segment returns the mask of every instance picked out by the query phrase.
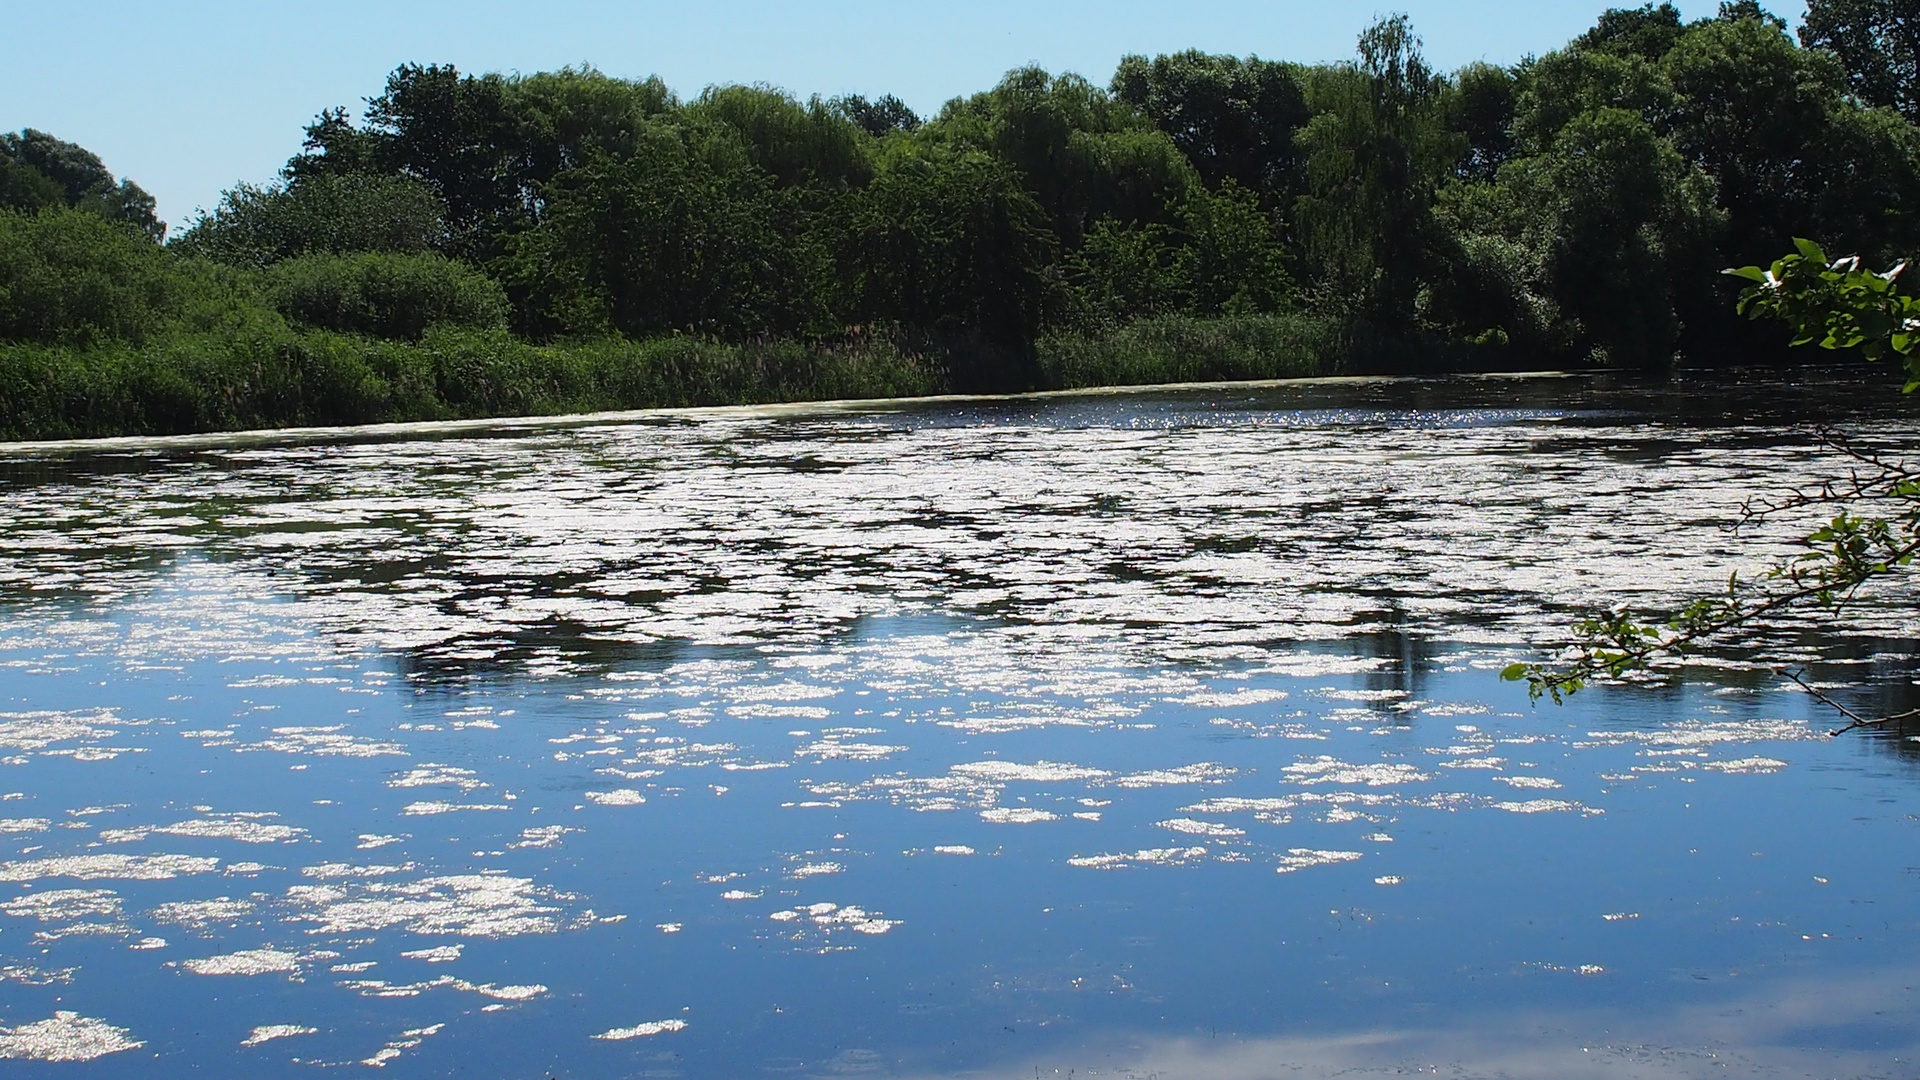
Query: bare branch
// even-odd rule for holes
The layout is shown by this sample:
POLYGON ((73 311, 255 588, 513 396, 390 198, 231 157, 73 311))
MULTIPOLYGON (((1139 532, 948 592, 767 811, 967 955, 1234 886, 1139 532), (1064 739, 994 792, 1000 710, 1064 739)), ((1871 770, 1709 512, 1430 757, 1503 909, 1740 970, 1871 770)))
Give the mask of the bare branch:
POLYGON ((1835 737, 1860 728, 1881 726, 1920 716, 1920 708, 1901 713, 1875 718, 1866 717, 1841 704, 1805 680, 1801 673, 1775 669, 1777 673, 1792 681, 1817 700, 1830 707, 1849 719, 1850 723, 1829 733, 1829 737, 1835 737))

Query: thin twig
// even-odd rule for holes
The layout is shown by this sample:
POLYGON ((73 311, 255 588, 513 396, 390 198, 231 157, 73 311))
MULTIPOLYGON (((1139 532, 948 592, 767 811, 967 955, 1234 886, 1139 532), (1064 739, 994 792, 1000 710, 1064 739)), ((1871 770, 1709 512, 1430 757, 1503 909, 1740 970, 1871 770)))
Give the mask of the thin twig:
POLYGON ((1792 681, 1817 700, 1827 705, 1851 720, 1845 727, 1830 732, 1829 737, 1835 737, 1860 728, 1884 725, 1902 720, 1920 716, 1920 708, 1905 712, 1877 718, 1868 718, 1839 703, 1806 681, 1800 673, 1775 669, 1777 673, 1792 681))

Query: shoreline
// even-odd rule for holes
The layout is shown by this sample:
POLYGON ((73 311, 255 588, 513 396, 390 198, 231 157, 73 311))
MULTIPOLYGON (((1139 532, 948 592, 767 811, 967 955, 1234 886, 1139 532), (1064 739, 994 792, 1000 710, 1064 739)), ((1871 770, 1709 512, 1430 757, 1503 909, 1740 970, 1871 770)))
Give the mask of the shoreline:
POLYGON ((1592 377, 1596 372, 1542 370, 1515 372, 1450 373, 1445 375, 1345 375, 1230 381, 1132 384, 998 394, 946 394, 882 398, 855 398, 721 406, 686 406, 608 411, 348 425, 266 428, 150 436, 106 436, 89 438, 0 442, 0 459, 121 451, 401 441, 409 437, 630 424, 652 419, 742 417, 899 411, 911 407, 1215 390, 1246 390, 1290 386, 1386 384, 1463 380, 1514 381, 1592 377))

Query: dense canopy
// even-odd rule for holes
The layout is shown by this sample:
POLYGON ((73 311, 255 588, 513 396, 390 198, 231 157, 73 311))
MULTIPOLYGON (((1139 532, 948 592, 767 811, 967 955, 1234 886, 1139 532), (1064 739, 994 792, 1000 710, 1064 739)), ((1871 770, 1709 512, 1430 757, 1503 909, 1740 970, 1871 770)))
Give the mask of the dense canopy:
POLYGON ((1317 66, 1195 52, 1123 59, 1108 85, 1028 67, 923 119, 892 96, 800 100, 769 86, 718 86, 684 99, 656 79, 622 80, 586 67, 527 75, 467 74, 445 65, 403 65, 357 115, 339 107, 320 113, 278 182, 237 186, 162 249, 150 199, 85 151, 33 130, 0 139, 0 203, 12 211, 0 288, 0 334, 16 342, 136 341, 245 295, 288 328, 415 342, 446 327, 537 347, 680 338, 740 346, 786 341, 812 351, 875 342, 926 361, 942 386, 1014 390, 1069 381, 1056 360, 1088 341, 1181 339, 1223 326, 1246 341, 1285 338, 1325 370, 1751 362, 1781 356, 1779 336, 1737 319, 1720 267, 1768 261, 1801 235, 1884 264, 1920 249, 1920 137, 1912 91, 1920 7, 1909 0, 1814 0, 1799 39, 1750 0, 1688 23, 1670 3, 1611 11, 1566 47, 1508 68, 1479 63, 1451 74, 1431 70, 1404 15, 1366 30, 1353 62, 1317 66), (21 298, 84 278, 97 283, 57 307, 26 313, 21 298), (25 221, 65 213, 114 224, 119 232, 25 221))

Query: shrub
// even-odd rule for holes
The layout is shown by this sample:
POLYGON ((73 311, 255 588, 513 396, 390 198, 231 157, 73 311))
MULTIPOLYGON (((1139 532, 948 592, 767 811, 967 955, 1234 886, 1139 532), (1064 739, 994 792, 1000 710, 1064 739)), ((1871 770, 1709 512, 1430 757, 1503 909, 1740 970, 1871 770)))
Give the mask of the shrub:
POLYGON ((437 249, 446 239, 441 201, 431 188, 412 177, 311 175, 282 186, 258 187, 243 184, 225 193, 218 208, 203 214, 170 245, 176 250, 235 266, 264 267, 289 258, 318 253, 384 252, 418 253, 437 249))
POLYGON ((473 268, 437 255, 364 253, 353 255, 316 254, 288 260, 272 267, 268 275, 274 304, 287 319, 321 329, 401 340, 418 340, 432 327, 447 325, 477 329, 496 329, 505 327, 508 305, 500 285, 473 268))
POLYGON ((34 213, 0 211, 0 340, 76 344, 115 339, 141 340, 161 327, 179 294, 171 261, 161 247, 94 213, 69 209, 53 209, 34 213))

